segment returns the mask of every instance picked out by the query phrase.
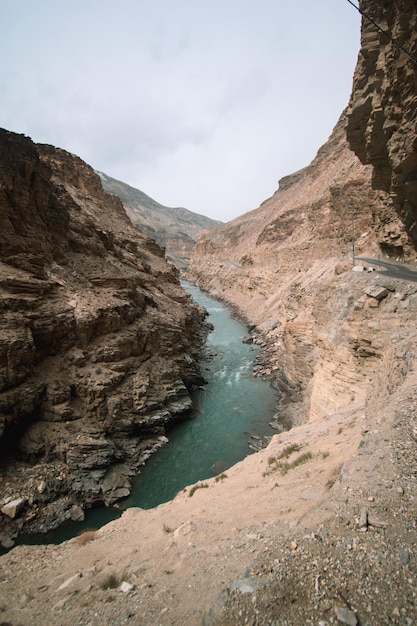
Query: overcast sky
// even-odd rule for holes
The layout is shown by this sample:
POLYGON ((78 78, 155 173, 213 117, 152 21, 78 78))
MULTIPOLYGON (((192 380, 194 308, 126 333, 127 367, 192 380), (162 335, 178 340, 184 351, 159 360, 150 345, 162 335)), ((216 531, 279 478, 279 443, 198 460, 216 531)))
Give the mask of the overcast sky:
POLYGON ((166 206, 181 206, 225 222, 257 206, 276 191, 279 178, 307 165, 327 139, 348 101, 360 41, 360 16, 346 0, 117 0, 0 0, 0 19, 3 27, 0 42, 0 127, 30 136, 34 141, 56 145, 76 154, 95 168, 140 189, 166 206))

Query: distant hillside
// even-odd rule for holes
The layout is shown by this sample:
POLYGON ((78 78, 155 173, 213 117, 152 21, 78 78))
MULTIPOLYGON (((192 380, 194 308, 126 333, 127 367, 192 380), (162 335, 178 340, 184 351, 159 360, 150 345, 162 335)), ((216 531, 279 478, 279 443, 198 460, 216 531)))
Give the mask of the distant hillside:
POLYGON ((203 230, 210 229, 223 223, 180 207, 172 208, 161 205, 143 192, 105 174, 101 172, 97 172, 101 179, 104 190, 119 197, 123 204, 132 224, 151 237, 166 249, 166 255, 174 264, 181 268, 188 266, 190 255, 199 233, 203 230))

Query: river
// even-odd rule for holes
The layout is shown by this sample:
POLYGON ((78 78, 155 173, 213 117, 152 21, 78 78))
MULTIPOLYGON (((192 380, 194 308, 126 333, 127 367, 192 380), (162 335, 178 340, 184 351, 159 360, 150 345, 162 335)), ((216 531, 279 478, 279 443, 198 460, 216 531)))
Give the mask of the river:
MULTIPOLYGON (((221 473, 251 453, 248 443, 251 439, 269 437, 274 433, 269 424, 274 414, 277 401, 276 393, 268 381, 253 376, 253 366, 260 350, 258 345, 242 341, 249 337, 248 329, 234 318, 226 307, 203 292, 197 287, 184 282, 183 286, 197 303, 203 306, 209 313, 207 321, 215 328, 208 336, 206 344, 206 356, 201 365, 202 374, 208 382, 204 389, 196 390, 193 394, 194 413, 192 417, 173 426, 168 432, 169 442, 149 459, 135 482, 131 496, 121 503, 120 509, 103 507, 87 512, 85 521, 69 528, 62 528, 42 540, 57 543, 72 537, 85 528, 97 528, 118 517, 125 508, 132 507, 151 508, 171 499, 186 486, 221 473)), ((25 537, 24 543, 32 543, 31 538, 25 537)), ((33 542, 39 543, 39 535, 33 542)))

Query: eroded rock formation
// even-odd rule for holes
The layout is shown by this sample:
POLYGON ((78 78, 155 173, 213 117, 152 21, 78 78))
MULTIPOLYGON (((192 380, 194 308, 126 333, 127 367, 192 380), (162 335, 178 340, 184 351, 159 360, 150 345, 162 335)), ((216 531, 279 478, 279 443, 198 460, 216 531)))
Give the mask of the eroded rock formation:
MULTIPOLYGON (((362 162, 373 166, 373 186, 388 193, 399 216, 415 247, 417 243, 417 5, 411 0, 382 1, 362 0, 360 6, 367 17, 362 17, 361 48, 355 73, 348 117, 347 134, 350 145, 362 162)), ((403 238, 398 230, 398 238, 387 249, 388 253, 403 254, 403 238)))
MULTIPOLYGON (((36 145, 26 137, 2 130, 0 134, 0 310, 0 443, 2 451, 2 506, 7 499, 24 498, 24 513, 19 512, 18 523, 24 530, 44 528, 83 514, 80 508, 100 501, 111 503, 130 493, 129 478, 150 453, 164 442, 165 425, 188 414, 191 408, 190 389, 201 382, 197 362, 202 339, 204 312, 192 303, 179 284, 178 270, 165 259, 161 246, 131 226, 120 200, 105 193, 95 172, 77 157, 52 146, 36 145)), ((1 524, 11 527, 16 516, 2 515, 1 524)))
MULTIPOLYGON (((401 249, 401 254, 411 254, 413 249, 400 218, 395 211, 390 197, 386 192, 373 190, 371 184, 372 166, 363 166, 350 149, 345 136, 346 117, 343 113, 329 140, 319 151, 313 162, 295 175, 286 177, 276 193, 259 208, 202 235, 196 247, 189 269, 190 278, 237 309, 247 321, 256 325, 257 340, 264 348, 269 365, 260 371, 275 379, 281 391, 283 407, 280 418, 289 425, 322 418, 335 411, 357 409, 365 404, 371 378, 389 343, 373 312, 380 301, 367 295, 366 290, 375 287, 372 274, 365 273, 360 276, 351 272, 352 257, 362 255, 378 257, 382 250, 401 249)), ((396 309, 396 300, 387 307, 396 309)))

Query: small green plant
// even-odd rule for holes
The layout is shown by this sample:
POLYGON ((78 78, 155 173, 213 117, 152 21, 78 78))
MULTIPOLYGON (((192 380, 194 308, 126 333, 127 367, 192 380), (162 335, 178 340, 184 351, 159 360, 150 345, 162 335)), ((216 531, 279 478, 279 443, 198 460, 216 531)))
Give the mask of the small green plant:
POLYGON ((223 473, 215 477, 215 481, 216 483, 220 481, 222 481, 227 478, 227 474, 223 473))
POLYGON ((324 459, 328 457, 329 456, 329 452, 327 451, 323 451, 325 452, 320 452, 322 459, 324 459))
POLYGON ((204 488, 208 488, 208 484, 204 483, 199 483, 194 485, 193 485, 190 490, 188 495, 190 496, 188 497, 192 497, 197 490, 200 489, 204 488))
POLYGON ((173 532, 173 529, 164 523, 163 526, 163 530, 164 532, 169 534, 169 533, 173 532))

